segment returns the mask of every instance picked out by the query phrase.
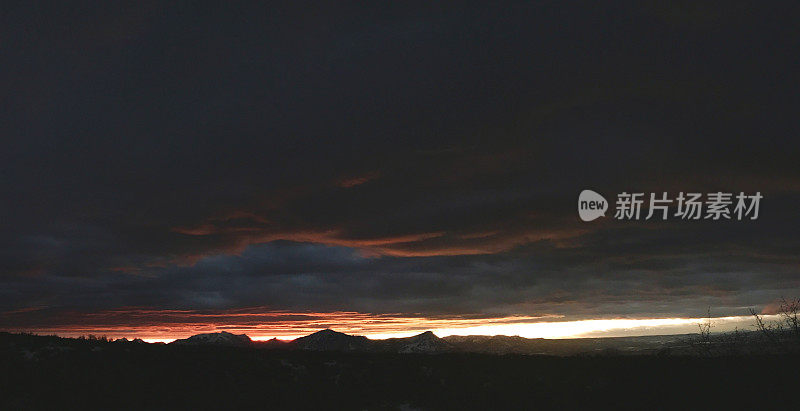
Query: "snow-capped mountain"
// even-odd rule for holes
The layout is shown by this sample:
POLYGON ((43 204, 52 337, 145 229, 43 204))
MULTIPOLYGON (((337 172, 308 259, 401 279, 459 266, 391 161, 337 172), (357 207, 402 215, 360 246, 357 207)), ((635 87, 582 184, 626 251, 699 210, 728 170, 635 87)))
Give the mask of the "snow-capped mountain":
POLYGON ((411 337, 401 338, 394 338, 383 340, 375 340, 374 344, 382 351, 404 353, 435 353, 453 351, 453 346, 440 338, 430 331, 427 331, 411 337))
POLYGON ((223 332, 200 334, 195 335, 185 339, 179 339, 172 342, 171 344, 182 345, 203 345, 226 346, 249 346, 252 344, 252 340, 245 334, 234 334, 223 331, 223 332))
POLYGON ((451 345, 438 337, 432 331, 427 331, 418 335, 399 340, 405 340, 404 343, 397 352, 404 353, 434 353, 448 351, 452 349, 451 345))
POLYGON ((300 349, 319 351, 348 351, 373 352, 420 353, 433 353, 453 351, 452 345, 438 337, 430 331, 406 338, 394 338, 382 340, 371 340, 363 336, 354 336, 327 329, 297 339, 292 342, 293 346, 300 349))
POLYGON ((334 331, 329 329, 325 329, 306 336, 295 339, 292 343, 298 348, 307 350, 322 351, 366 351, 370 350, 371 341, 363 336, 354 336, 334 331))

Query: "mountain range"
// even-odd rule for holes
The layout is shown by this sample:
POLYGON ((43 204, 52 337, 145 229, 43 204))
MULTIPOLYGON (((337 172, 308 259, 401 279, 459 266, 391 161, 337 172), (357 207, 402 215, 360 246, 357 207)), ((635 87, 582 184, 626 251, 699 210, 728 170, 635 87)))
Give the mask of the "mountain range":
POLYGON ((254 341, 244 334, 234 334, 227 332, 200 334, 184 339, 175 340, 170 345, 215 346, 248 347, 268 349, 286 349, 318 351, 367 352, 403 353, 426 353, 430 354, 454 352, 464 352, 494 354, 524 354, 569 355, 580 353, 602 353, 613 352, 633 354, 655 352, 665 349, 682 350, 687 348, 688 335, 651 336, 635 337, 564 339, 557 340, 503 335, 489 336, 480 335, 439 337, 430 331, 406 338, 370 339, 364 336, 349 335, 329 329, 325 329, 291 341, 273 339, 266 341, 254 341))
POLYGON ((289 341, 273 339, 266 341, 254 341, 244 334, 234 334, 227 332, 208 333, 195 335, 188 338, 173 341, 170 345, 215 346, 248 347, 282 349, 296 349, 314 351, 374 352, 417 353, 436 353, 456 351, 456 347, 429 331, 410 337, 379 340, 371 340, 366 337, 347 334, 328 329, 324 329, 315 333, 289 341))

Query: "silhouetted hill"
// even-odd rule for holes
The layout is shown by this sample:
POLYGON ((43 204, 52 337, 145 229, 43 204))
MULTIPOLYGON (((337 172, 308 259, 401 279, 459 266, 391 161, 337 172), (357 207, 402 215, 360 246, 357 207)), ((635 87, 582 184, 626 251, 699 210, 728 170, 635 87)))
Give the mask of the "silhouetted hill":
POLYGON ((383 340, 378 340, 374 342, 378 350, 401 353, 429 353, 427 354, 441 353, 455 351, 453 345, 438 337, 432 331, 427 331, 411 337, 401 338, 394 338, 383 340))
POLYGON ((253 346, 257 348, 279 349, 283 349, 290 348, 290 343, 286 341, 280 340, 276 338, 271 339, 266 341, 253 341, 253 346))
POLYGON ((247 335, 243 334, 238 335, 223 331, 224 332, 198 334, 185 339, 179 339, 172 342, 169 344, 180 345, 206 345, 229 346, 236 346, 241 347, 253 345, 253 342, 247 335))
MULTIPOLYGON (((286 351, 335 351, 357 353, 388 353, 409 354, 416 353, 435 354, 458 353, 545 355, 565 356, 576 355, 644 355, 654 354, 687 355, 732 355, 766 353, 780 354, 800 351, 800 345, 791 333, 775 333, 772 339, 768 339, 759 332, 739 332, 715 335, 707 341, 700 341, 693 334, 679 335, 567 339, 531 339, 515 336, 451 336, 439 338, 431 330, 411 337, 373 340, 363 336, 356 336, 326 329, 291 341, 273 339, 266 341, 252 341, 247 335, 224 332, 200 334, 171 342, 168 346, 225 347, 268 349, 286 351)), ((0 333, 6 342, 15 341, 26 347, 23 353, 30 358, 48 357, 55 352, 68 351, 88 344, 104 350, 105 343, 123 347, 140 346, 151 346, 164 343, 149 344, 137 338, 131 341, 123 338, 111 342, 102 337, 92 337, 77 339, 19 334, 0 333)))
MULTIPOLYGON (((454 352, 496 354, 555 355, 596 354, 612 353, 616 354, 637 355, 669 352, 673 354, 694 355, 698 347, 692 343, 694 336, 689 334, 682 335, 563 339, 524 338, 517 336, 485 336, 481 335, 437 337, 433 332, 427 331, 411 337, 382 339, 373 340, 363 336, 355 336, 327 329, 287 342, 276 339, 261 342, 253 341, 245 334, 238 335, 227 332, 200 334, 184 339, 174 341, 169 345, 250 347, 268 349, 322 351, 407 353, 421 353, 436 354, 454 352)), ((736 333, 737 343, 723 334, 708 343, 716 348, 726 347, 726 350, 751 350, 757 333, 750 332, 736 333)))
POLYGON ((299 349, 318 351, 370 351, 372 347, 370 340, 363 336, 353 336, 327 329, 313 333, 307 336, 298 338, 292 341, 292 344, 299 349))
POLYGON ((292 341, 290 345, 303 350, 324 351, 373 352, 414 353, 441 353, 453 351, 453 346, 429 331, 411 337, 401 338, 393 338, 381 340, 372 340, 362 336, 354 336, 326 329, 292 341))

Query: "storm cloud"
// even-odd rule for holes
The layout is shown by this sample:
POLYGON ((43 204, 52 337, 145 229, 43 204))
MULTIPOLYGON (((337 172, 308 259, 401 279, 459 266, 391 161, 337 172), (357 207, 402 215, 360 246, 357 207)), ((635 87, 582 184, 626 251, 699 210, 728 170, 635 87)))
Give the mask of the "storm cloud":
POLYGON ((12 4, 2 6, 0 33, 3 96, 0 190, 0 327, 49 329, 109 310, 163 310, 337 312, 453 317, 565 315, 569 318, 702 315, 710 305, 721 315, 738 315, 800 292, 800 174, 797 10, 791 2, 678 2, 666 7, 651 3, 540 2, 476 3, 451 8, 422 2, 414 5, 303 3, 223 7, 151 3, 99 6, 12 4), (620 192, 760 192, 764 196, 758 221, 579 221, 575 210, 578 193, 588 187, 612 200, 620 192))

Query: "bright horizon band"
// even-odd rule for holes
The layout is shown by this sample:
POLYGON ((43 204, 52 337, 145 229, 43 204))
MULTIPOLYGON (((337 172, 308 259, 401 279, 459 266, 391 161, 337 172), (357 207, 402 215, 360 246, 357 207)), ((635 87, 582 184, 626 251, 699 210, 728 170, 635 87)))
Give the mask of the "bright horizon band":
MULTIPOLYGON (((289 340, 326 328, 354 335, 362 335, 374 339, 406 337, 430 330, 440 337, 455 335, 500 335, 554 339, 659 335, 697 333, 699 324, 707 322, 709 318, 656 318, 630 319, 624 318, 559 321, 556 316, 541 317, 516 316, 496 318, 470 319, 438 319, 380 316, 356 313, 315 313, 316 318, 306 320, 286 321, 276 320, 273 313, 264 314, 263 322, 256 324, 227 324, 176 322, 168 324, 152 324, 133 326, 120 324, 95 327, 75 326, 44 328, 37 330, 13 330, 74 337, 87 334, 104 335, 110 338, 141 338, 148 342, 166 342, 200 333, 226 331, 238 334, 246 334, 256 341, 274 338, 289 340)), ((753 330, 754 320, 752 316, 711 317, 712 332, 727 332, 737 330, 753 330)), ((764 315, 765 320, 777 320, 777 315, 764 315)), ((249 314, 247 320, 252 320, 253 314, 249 314)))

